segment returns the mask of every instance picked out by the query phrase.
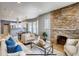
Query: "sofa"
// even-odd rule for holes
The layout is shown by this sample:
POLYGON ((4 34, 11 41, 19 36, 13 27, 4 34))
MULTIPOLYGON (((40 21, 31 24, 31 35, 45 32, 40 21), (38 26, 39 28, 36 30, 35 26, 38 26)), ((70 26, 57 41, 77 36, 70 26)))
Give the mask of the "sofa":
POLYGON ((24 33, 22 34, 21 35, 21 40, 20 41, 24 43, 27 43, 35 40, 35 35, 32 33, 24 33))
POLYGON ((64 46, 64 52, 67 54, 65 55, 72 56, 79 56, 79 39, 67 39, 66 44, 64 46))
POLYGON ((31 42, 36 44, 37 45, 42 47, 45 46, 45 41, 39 36, 35 36, 35 34, 31 33, 26 33, 22 34, 21 38, 23 39, 21 40, 23 43, 27 43, 31 42))
POLYGON ((25 46, 20 42, 18 40, 14 40, 16 43, 17 44, 21 46, 22 50, 22 51, 17 52, 13 53, 8 53, 7 51, 7 47, 5 41, 11 36, 9 35, 7 36, 5 37, 7 38, 3 38, 1 42, 1 51, 0 55, 3 56, 24 56, 28 54, 31 54, 32 52, 30 49, 25 46))

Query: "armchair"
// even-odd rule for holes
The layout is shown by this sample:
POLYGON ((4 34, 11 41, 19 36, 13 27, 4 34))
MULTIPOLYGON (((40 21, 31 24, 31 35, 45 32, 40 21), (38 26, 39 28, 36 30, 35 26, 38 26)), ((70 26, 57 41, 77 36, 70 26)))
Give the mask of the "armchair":
POLYGON ((20 45, 22 49, 23 50, 15 53, 7 53, 7 47, 5 43, 5 40, 8 38, 4 39, 1 41, 1 56, 24 56, 28 54, 32 53, 30 49, 29 49, 21 43, 20 42, 15 40, 16 44, 20 45))
POLYGON ((65 45, 64 44, 64 49, 65 53, 69 56, 72 56, 79 55, 78 50, 79 52, 79 39, 67 39, 67 41, 65 45))

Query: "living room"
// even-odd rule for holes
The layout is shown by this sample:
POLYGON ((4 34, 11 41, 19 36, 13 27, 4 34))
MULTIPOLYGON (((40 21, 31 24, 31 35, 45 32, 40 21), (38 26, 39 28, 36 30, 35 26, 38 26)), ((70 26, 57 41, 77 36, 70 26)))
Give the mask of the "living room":
POLYGON ((15 2, 0 2, 0 33, 1 50, 0 55, 3 56, 10 56, 14 55, 12 56, 34 55, 43 55, 48 56, 46 55, 59 56, 73 56, 77 55, 77 56, 79 55, 78 48, 79 40, 78 42, 79 36, 78 37, 79 32, 78 29, 79 21, 79 17, 77 16, 79 16, 78 12, 79 14, 78 8, 79 10, 79 3, 73 2, 59 2, 61 3, 57 2, 23 2, 19 3, 15 2), (18 52, 14 51, 14 48, 17 48, 18 52), (9 46, 6 46, 10 44, 11 45, 11 43, 15 45, 9 46), (16 44, 12 42, 16 42, 16 44), (8 41, 8 40, 12 40, 10 41, 8 41), (11 42, 13 40, 15 41, 11 42))

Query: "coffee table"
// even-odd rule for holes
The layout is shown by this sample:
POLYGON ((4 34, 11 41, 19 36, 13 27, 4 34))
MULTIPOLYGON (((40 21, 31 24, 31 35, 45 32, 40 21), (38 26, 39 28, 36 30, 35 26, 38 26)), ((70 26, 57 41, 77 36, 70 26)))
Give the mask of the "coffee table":
POLYGON ((38 48, 40 52, 40 50, 45 53, 41 54, 37 53, 39 54, 33 54, 35 53, 31 54, 27 54, 30 55, 42 55, 46 56, 51 55, 55 55, 57 54, 53 54, 53 48, 51 47, 49 42, 46 42, 46 45, 43 47, 38 46, 38 45, 33 42, 28 42, 30 43, 26 43, 23 45, 31 45, 33 46, 31 47, 36 46, 36 48, 38 48))

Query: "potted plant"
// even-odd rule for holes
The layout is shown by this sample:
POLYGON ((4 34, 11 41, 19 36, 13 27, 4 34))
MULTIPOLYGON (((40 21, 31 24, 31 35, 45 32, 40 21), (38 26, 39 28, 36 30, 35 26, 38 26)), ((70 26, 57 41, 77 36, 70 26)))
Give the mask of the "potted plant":
POLYGON ((46 32, 43 32, 42 37, 43 35, 43 40, 46 41, 48 36, 46 32))

